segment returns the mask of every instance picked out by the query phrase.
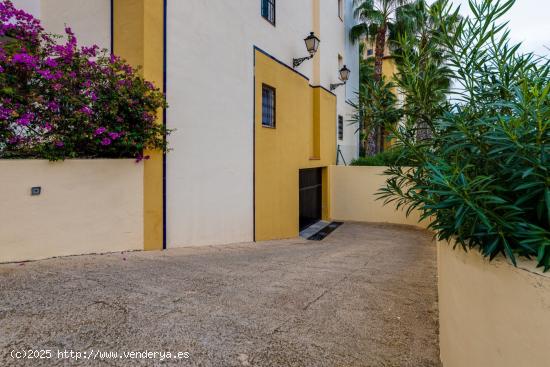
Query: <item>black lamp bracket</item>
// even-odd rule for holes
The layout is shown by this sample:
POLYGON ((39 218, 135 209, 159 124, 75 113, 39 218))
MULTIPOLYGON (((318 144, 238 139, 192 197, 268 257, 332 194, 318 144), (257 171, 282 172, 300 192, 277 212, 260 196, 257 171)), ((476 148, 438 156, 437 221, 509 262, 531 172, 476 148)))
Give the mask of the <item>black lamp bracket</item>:
POLYGON ((330 90, 333 91, 339 87, 347 84, 345 83, 347 82, 341 82, 343 83, 331 84, 330 86, 330 90))
POLYGON ((301 65, 304 61, 312 59, 315 56, 307 56, 309 57, 297 58, 293 59, 293 68, 296 68, 301 65))

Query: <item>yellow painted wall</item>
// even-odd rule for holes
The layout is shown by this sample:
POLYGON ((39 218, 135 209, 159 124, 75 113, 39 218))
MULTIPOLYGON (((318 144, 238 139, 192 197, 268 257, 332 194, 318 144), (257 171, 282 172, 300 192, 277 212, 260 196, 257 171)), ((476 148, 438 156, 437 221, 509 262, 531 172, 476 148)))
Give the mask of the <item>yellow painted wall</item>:
MULTIPOLYGON (((141 72, 144 78, 154 83, 157 87, 163 89, 163 0, 114 0, 114 53, 125 59, 133 66, 142 68, 141 72)), ((163 157, 160 151, 149 151, 144 153, 151 158, 145 161, 144 178, 144 250, 157 250, 163 248, 163 157)), ((159 111, 159 118, 158 123, 162 123, 162 111, 159 111)))
MULTIPOLYGON (((308 80, 260 52, 256 50, 255 56, 255 237, 257 241, 297 237, 299 233, 299 169, 326 167, 336 163, 336 97, 322 88, 310 86, 308 80), (276 89, 276 128, 262 128, 262 87, 264 83, 276 89)), ((330 209, 328 173, 325 169, 324 176, 323 194, 324 200, 323 207, 324 219, 328 219, 330 209)))
MULTIPOLYGON (((382 67, 382 71, 384 78, 388 81, 393 81, 395 76, 398 72, 396 63, 394 57, 385 57, 383 61, 382 67)), ((386 131, 384 141, 384 150, 390 149, 395 142, 389 139, 388 138, 390 132, 386 131)), ((394 87, 393 91, 396 96, 400 92, 394 87)))
POLYGON ((397 66, 393 57, 387 57, 383 59, 382 69, 382 73, 384 77, 385 77, 387 81, 392 81, 394 77, 394 76, 397 72, 397 66))
POLYGON ((330 171, 331 197, 331 216, 332 220, 367 222, 378 222, 418 226, 422 228, 427 228, 428 222, 419 222, 420 215, 419 211, 415 211, 407 218, 405 211, 397 210, 394 205, 384 205, 383 201, 377 200, 378 196, 376 194, 385 184, 388 177, 382 174, 388 167, 336 166, 331 166, 330 171))
POLYGON ((546 367, 550 365, 548 349, 550 341, 550 274, 542 273, 540 269, 536 269, 534 261, 521 260, 517 269, 500 256, 491 263, 475 250, 466 253, 460 249, 454 250, 452 245, 441 241, 438 245, 438 264, 441 359, 444 367, 546 367))

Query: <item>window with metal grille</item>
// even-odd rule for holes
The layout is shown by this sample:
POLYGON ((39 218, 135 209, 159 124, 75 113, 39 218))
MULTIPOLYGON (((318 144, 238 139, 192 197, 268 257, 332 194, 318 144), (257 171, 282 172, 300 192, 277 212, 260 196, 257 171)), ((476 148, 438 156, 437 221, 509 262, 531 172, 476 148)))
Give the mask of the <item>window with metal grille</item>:
POLYGON ((267 127, 275 128, 276 120, 276 91, 274 88, 264 84, 262 87, 262 126, 267 127))
POLYGON ((275 25, 276 17, 276 0, 261 0, 261 13, 262 17, 263 17, 272 24, 275 25))
POLYGON ((343 140, 344 136, 344 123, 343 116, 338 116, 338 140, 343 140))

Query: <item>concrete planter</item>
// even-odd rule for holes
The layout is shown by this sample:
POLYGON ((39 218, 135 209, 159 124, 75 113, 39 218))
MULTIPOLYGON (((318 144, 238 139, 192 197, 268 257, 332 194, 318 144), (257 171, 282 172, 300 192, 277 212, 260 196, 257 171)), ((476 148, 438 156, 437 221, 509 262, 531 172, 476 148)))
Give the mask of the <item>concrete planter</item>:
POLYGON ((0 160, 0 262, 8 262, 43 259, 49 257, 143 249, 143 164, 136 164, 133 159, 99 160, 70 160, 54 163, 42 160, 0 160), (34 196, 30 193, 33 187, 41 187, 41 195, 34 196))
POLYGON ((534 262, 521 261, 517 269, 503 258, 490 263, 476 251, 465 252, 461 250, 453 250, 452 245, 441 242, 438 246, 438 262, 441 358, 444 367, 487 367, 491 366, 506 367, 528 366, 533 367, 545 367, 549 365, 548 348, 550 341, 550 274, 545 274, 536 268, 534 262))

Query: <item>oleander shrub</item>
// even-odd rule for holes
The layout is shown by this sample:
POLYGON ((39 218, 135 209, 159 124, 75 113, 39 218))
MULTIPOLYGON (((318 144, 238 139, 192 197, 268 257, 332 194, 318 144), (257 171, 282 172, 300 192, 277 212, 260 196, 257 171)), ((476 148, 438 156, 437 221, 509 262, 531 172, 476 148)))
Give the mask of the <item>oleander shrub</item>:
POLYGON ((162 92, 139 75, 139 71, 131 67, 121 59, 96 46, 79 47, 76 38, 69 27, 63 37, 46 33, 37 19, 17 8, 9 1, 3 0, 0 4, 0 158, 45 158, 51 160, 59 160, 69 158, 143 158, 144 149, 166 149, 164 134, 168 133, 162 125, 156 123, 158 111, 165 107, 165 100, 162 92))
MULTIPOLYGON (((432 129, 432 138, 428 140, 419 139, 411 127, 417 125, 414 114, 407 116, 410 123, 388 127, 398 143, 415 163, 415 170, 393 165, 387 172, 389 176, 387 186, 379 192, 382 198, 408 210, 420 209, 423 219, 431 219, 430 226, 441 240, 453 240, 466 250, 477 249, 489 259, 502 253, 515 264, 517 255, 537 259, 546 272, 550 269, 550 66, 549 61, 533 55, 520 52, 520 46, 511 44, 505 23, 499 20, 514 6, 514 0, 480 0, 469 2, 473 16, 465 18, 458 17, 458 11, 444 0, 434 16, 441 18, 452 17, 456 28, 448 29, 443 22, 437 46, 444 50, 455 88, 448 107, 437 113, 425 114, 420 118, 432 129)), ((423 55, 420 48, 403 45, 404 61, 423 55)), ((414 90, 398 77, 396 83, 404 92, 409 103, 414 103, 414 90)), ((410 39, 403 40, 410 46, 414 41, 410 39)))
POLYGON ((361 157, 352 161, 351 166, 411 166, 415 162, 407 156, 408 151, 404 149, 398 147, 394 147, 389 149, 375 155, 371 156, 361 157))

